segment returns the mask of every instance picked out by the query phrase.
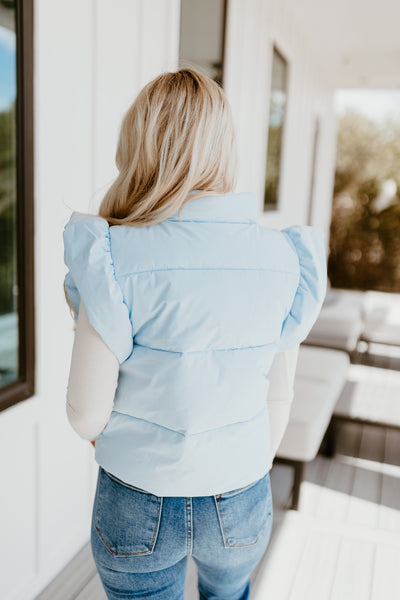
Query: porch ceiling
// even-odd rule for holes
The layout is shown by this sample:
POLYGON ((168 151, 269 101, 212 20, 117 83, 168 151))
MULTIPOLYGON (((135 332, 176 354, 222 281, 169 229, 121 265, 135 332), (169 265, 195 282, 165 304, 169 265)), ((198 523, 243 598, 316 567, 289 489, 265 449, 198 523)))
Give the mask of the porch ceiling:
POLYGON ((308 39, 312 49, 322 64, 322 69, 331 84, 335 87, 370 88, 400 88, 400 0, 288 0, 288 7, 295 21, 308 39))

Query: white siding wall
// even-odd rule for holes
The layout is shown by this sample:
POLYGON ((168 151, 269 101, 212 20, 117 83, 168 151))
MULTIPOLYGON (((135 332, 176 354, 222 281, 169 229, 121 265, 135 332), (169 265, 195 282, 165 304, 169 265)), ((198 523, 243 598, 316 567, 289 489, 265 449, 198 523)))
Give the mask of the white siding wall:
POLYGON ((324 83, 323 64, 318 64, 319 57, 311 54, 307 44, 307 39, 293 21, 284 0, 247 0, 230 0, 228 10, 228 23, 227 48, 225 64, 225 89, 230 100, 235 118, 241 164, 237 191, 252 191, 258 195, 260 206, 260 222, 269 226, 281 228, 295 223, 303 224, 307 222, 311 174, 313 135, 313 122, 316 114, 320 115, 321 127, 318 151, 312 224, 319 226, 328 234, 330 215, 332 181, 335 157, 335 125, 332 90, 324 83), (268 130, 269 102, 273 43, 275 43, 289 63, 288 101, 284 137, 284 157, 282 166, 281 201, 278 210, 261 214, 263 201, 268 130))
MULTIPOLYGON (((66 421, 65 396, 73 337, 72 321, 65 303, 62 285, 64 276, 62 230, 72 210, 95 212, 102 196, 116 173, 114 161, 118 129, 123 113, 143 85, 160 71, 176 69, 179 43, 179 0, 96 0, 60 2, 35 0, 35 247, 37 395, 0 414, 0 471, 2 475, 0 499, 0 597, 9 600, 31 599, 41 590, 88 539, 97 465, 94 461, 92 445, 78 438, 66 421)), ((320 84, 323 68, 307 49, 306 41, 282 8, 285 3, 260 0, 229 0, 225 74, 226 91, 232 105, 238 137, 241 165, 238 191, 254 191, 262 201, 265 170, 270 71, 273 39, 290 61, 289 98, 281 204, 280 210, 260 217, 262 222, 277 227, 307 222, 314 116, 317 111, 321 119, 321 132, 317 165, 313 222, 328 231, 335 148, 335 132, 330 90, 320 84)))

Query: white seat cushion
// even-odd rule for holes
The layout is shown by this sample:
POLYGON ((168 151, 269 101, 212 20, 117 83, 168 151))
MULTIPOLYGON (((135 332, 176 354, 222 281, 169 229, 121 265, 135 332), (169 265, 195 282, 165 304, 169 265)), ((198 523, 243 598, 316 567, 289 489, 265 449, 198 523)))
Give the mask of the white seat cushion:
POLYGON ((300 348, 294 388, 294 396, 287 428, 277 452, 277 456, 303 461, 309 461, 315 458, 335 407, 336 403, 345 383, 349 364, 349 357, 345 352, 323 348, 317 348, 309 346, 301 346, 300 348))
POLYGON ((335 415, 365 420, 374 423, 387 424, 400 427, 400 372, 361 365, 351 365, 346 384, 334 410, 335 415))
POLYGON ((355 349, 358 339, 364 328, 363 315, 364 292, 337 290, 333 290, 328 294, 319 316, 307 338, 306 343, 342 349, 347 351, 351 351, 355 349))
POLYGON ((363 339, 373 343, 375 342, 390 345, 400 346, 400 294, 377 292, 370 291, 365 293, 365 327, 363 333, 363 339))

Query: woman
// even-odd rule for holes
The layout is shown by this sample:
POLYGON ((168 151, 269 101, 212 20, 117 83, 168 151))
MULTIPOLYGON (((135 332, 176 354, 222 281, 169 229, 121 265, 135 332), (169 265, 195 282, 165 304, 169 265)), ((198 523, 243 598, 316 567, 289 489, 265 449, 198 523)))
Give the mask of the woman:
POLYGON ((287 386, 292 384, 298 344, 306 337, 321 308, 326 286, 326 267, 322 234, 311 227, 294 226, 282 232, 257 225, 257 198, 251 193, 234 193, 237 157, 230 107, 221 88, 208 77, 190 68, 160 75, 144 87, 122 120, 116 156, 119 174, 102 201, 98 216, 73 213, 64 230, 65 262, 69 270, 65 279, 65 292, 77 323, 67 394, 67 415, 80 436, 93 442, 99 470, 93 508, 91 538, 93 556, 105 591, 109 599, 132 598, 183 599, 187 558, 191 554, 198 568, 200 598, 237 600, 250 597, 250 575, 268 545, 273 520, 270 467, 287 423, 290 394, 270 411, 266 400, 270 367, 274 358, 288 371, 287 386))

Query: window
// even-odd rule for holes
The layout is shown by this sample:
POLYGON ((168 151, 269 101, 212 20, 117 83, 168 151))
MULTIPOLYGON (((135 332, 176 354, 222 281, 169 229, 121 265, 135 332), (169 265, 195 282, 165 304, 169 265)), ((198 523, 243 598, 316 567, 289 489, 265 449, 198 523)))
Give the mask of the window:
POLYGON ((0 64, 1 68, 0 91, 0 411, 34 394, 34 330, 33 247, 33 83, 33 3, 29 0, 0 0, 0 64))
POLYGON ((269 117, 267 159, 264 204, 264 210, 273 210, 277 209, 279 202, 279 190, 283 148, 283 137, 287 99, 287 91, 288 67, 287 62, 278 50, 274 46, 273 53, 269 117))
POLYGON ((311 175, 310 188, 309 199, 307 224, 312 225, 313 204, 314 200, 315 180, 316 174, 316 167, 318 151, 320 124, 318 116, 315 120, 314 127, 313 145, 312 152, 311 175))
POLYGON ((181 0, 180 52, 179 52, 181 67, 193 67, 203 72, 221 85, 223 81, 223 67, 226 9, 226 0, 181 0))

